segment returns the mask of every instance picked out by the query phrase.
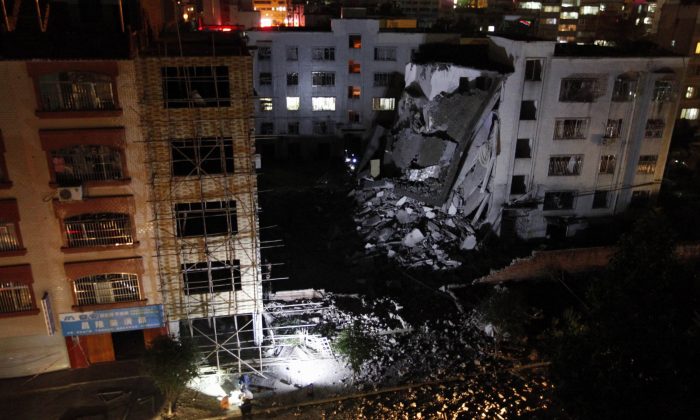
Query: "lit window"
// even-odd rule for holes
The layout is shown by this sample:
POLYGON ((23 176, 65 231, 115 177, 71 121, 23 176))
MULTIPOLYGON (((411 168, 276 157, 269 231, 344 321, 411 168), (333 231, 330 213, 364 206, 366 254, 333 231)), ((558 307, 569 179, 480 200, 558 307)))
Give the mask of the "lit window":
POLYGON ((641 155, 638 162, 637 169, 637 174, 653 175, 655 171, 658 157, 657 155, 641 155))
POLYGON ((557 19, 555 18, 548 18, 544 19, 541 19, 541 24, 550 25, 556 25, 557 23, 557 19))
POLYGON ((652 18, 650 17, 646 17, 643 19, 643 23, 648 25, 652 24, 652 18))
POLYGON ((695 54, 700 54, 700 42, 697 42, 696 45, 695 50, 695 54))
POLYGON ((565 11, 560 13, 560 19, 564 20, 567 19, 578 19, 579 15, 579 13, 577 12, 573 12, 565 11))
POLYGON ((349 60, 348 65, 348 72, 352 74, 359 74, 361 71, 361 67, 360 63, 353 60, 349 60))
POLYGON ((539 2, 527 1, 529 2, 521 2, 519 6, 522 9, 539 10, 542 8, 542 4, 543 3, 539 2))
POLYGON ((123 302, 131 302, 140 300, 140 289, 137 275, 125 273, 111 273, 107 274, 101 274, 84 277, 78 279, 73 282, 73 286, 78 306, 83 305, 103 304, 123 302))
POLYGON ((558 31, 561 32, 571 32, 576 31, 577 27, 577 25, 575 24, 560 24, 558 27, 558 31))
POLYGON ((101 213, 97 214, 84 214, 65 218, 63 222, 65 230, 68 247, 73 248, 103 246, 126 245, 133 244, 133 240, 130 216, 128 214, 114 213, 101 213))
POLYGON ((20 241, 19 234, 16 228, 16 222, 0 222, 0 252, 13 251, 17 251, 22 249, 22 245, 20 241))
POLYGON ((273 103, 272 98, 266 97, 265 98, 261 98, 259 99, 260 105, 260 110, 266 112, 272 111, 273 109, 273 103))
POLYGON ((582 15, 594 15, 598 14, 599 10, 599 6, 582 6, 580 10, 582 15))
POLYGON ((372 105, 372 109, 375 111, 389 111, 395 109, 395 98, 373 98, 372 105))
POLYGON ((361 88, 358 86, 349 86, 348 89, 348 98, 353 99, 359 99, 361 95, 361 88))
POLYGON ((36 309, 32 292, 31 285, 6 279, 0 282, 0 313, 7 314, 18 312, 31 311, 36 309))
POLYGON ((300 106, 300 98, 298 97, 287 97, 286 100, 287 111, 295 111, 299 110, 300 106))
POLYGON ((336 97, 312 97, 312 111, 335 111, 335 105, 336 97))
POLYGON ((697 92, 697 89, 693 86, 688 86, 686 89, 685 97, 686 99, 690 99, 694 98, 697 92))
POLYGON ((543 11, 546 13, 558 13, 560 10, 560 6, 544 6, 543 11))
POLYGON ((495 26, 491 25, 489 25, 488 28, 488 32, 494 32, 495 30, 495 26))
MULTIPOLYGON (((96 73, 82 72, 62 72, 40 76, 39 81, 39 87, 41 98, 41 108, 45 111, 91 111, 112 110, 118 108, 113 94, 115 87, 111 76, 96 73)), ((164 88, 171 87, 170 79, 165 79, 164 88)), ((170 92, 176 89, 172 89, 165 92, 170 92)), ((196 83, 192 82, 193 88, 196 83)))
POLYGON ((698 119, 700 109, 696 108, 683 108, 681 111, 680 118, 683 119, 690 120, 694 120, 698 119))
POLYGON ((361 47, 361 35, 349 35, 349 48, 352 49, 360 49, 361 47))

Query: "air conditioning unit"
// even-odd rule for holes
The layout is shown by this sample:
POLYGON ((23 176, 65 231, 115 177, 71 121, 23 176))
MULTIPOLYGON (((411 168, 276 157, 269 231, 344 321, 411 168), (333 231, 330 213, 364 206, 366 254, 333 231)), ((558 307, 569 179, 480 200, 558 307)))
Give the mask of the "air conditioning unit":
POLYGON ((67 187, 59 188, 57 194, 58 200, 62 202, 67 201, 79 201, 83 199, 83 191, 81 185, 76 187, 67 187))

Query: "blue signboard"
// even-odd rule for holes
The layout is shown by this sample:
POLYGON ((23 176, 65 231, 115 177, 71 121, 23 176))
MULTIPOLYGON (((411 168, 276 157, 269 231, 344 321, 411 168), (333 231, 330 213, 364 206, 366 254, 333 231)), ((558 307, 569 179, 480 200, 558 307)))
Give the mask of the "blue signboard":
POLYGON ((164 327, 164 318, 163 305, 149 305, 144 306, 114 309, 67 313, 59 314, 59 317, 63 336, 75 336, 134 330, 156 328, 164 327))

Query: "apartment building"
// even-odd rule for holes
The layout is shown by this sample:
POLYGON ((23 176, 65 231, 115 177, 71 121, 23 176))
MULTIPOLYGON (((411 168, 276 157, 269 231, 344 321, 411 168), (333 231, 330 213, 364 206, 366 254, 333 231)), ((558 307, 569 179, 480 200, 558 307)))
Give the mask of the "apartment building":
POLYGON ((249 47, 254 48, 254 86, 258 101, 256 112, 256 134, 261 152, 267 156, 297 156, 314 154, 317 149, 322 153, 340 155, 345 146, 357 145, 371 127, 384 119, 391 121, 401 91, 404 68, 420 44, 439 42, 459 42, 455 34, 429 33, 394 31, 381 28, 379 20, 363 19, 336 19, 331 22, 331 31, 247 31, 249 47))

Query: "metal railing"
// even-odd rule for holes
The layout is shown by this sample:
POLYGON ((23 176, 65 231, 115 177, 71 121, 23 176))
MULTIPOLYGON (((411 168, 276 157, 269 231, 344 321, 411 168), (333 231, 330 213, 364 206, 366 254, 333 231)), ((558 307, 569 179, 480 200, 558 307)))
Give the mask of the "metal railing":
POLYGON ((105 146, 79 145, 79 146, 51 151, 53 167, 55 174, 57 183, 61 185, 68 185, 79 184, 86 181, 96 181, 119 180, 123 178, 121 159, 121 155, 119 151, 105 146))
POLYGON ((0 313, 5 313, 20 312, 34 309, 31 292, 28 285, 11 282, 0 283, 0 313))
POLYGON ((125 245, 133 244, 132 232, 129 214, 124 214, 106 213, 104 214, 88 214, 71 217, 64 220, 67 239, 68 247, 72 248, 102 246, 125 245))
POLYGON ((78 305, 103 304, 108 303, 127 302, 140 300, 140 291, 137 274, 124 273, 111 273, 107 274, 101 274, 84 277, 76 280, 73 284, 77 302, 78 305))
POLYGON ((13 223, 0 223, 0 251, 15 251, 21 249, 20 243, 15 231, 15 227, 13 223))
POLYGON ((49 111, 110 110, 117 108, 113 96, 112 83, 108 82, 69 82, 52 81, 50 82, 40 82, 40 87, 42 104, 42 110, 49 111))

